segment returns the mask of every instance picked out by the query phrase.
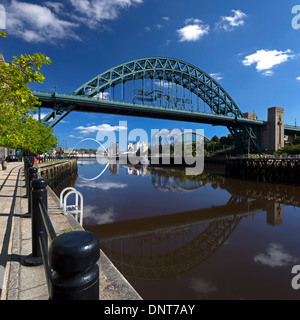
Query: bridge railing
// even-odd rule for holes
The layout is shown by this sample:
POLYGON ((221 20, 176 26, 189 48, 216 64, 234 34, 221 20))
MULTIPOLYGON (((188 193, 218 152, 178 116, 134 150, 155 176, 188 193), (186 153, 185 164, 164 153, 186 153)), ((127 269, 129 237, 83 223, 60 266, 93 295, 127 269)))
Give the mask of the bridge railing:
POLYGON ((287 128, 296 129, 294 128, 300 129, 300 126, 287 124, 284 124, 285 128, 287 128))
POLYGON ((281 155, 275 156, 277 155, 266 155, 254 154, 250 154, 242 157, 228 157, 228 159, 240 159, 242 158, 247 159, 245 158, 252 159, 273 159, 277 160, 292 159, 300 159, 300 154, 281 155))
POLYGON ((29 158, 24 159, 25 172, 28 176, 26 180, 28 188, 29 211, 32 221, 32 253, 24 259, 27 266, 31 266, 44 265, 45 273, 49 296, 49 300, 99 300, 99 269, 97 262, 100 256, 100 250, 99 241, 96 235, 90 232, 81 230, 64 233, 57 235, 53 226, 48 212, 47 203, 47 180, 38 178, 37 168, 33 167, 33 164, 29 158), (50 239, 50 246, 48 246, 48 239, 50 239))

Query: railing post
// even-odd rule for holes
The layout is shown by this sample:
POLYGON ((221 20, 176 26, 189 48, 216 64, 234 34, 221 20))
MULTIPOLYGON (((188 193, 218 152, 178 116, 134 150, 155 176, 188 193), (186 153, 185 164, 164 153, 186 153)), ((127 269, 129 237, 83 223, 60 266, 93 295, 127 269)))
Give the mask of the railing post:
POLYGON ((49 249, 49 264, 52 270, 52 281, 50 299, 53 300, 99 300, 99 269, 97 262, 100 256, 100 250, 99 241, 96 235, 87 231, 74 231, 62 234, 56 237, 52 242, 49 249))
POLYGON ((31 215, 32 239, 32 253, 24 259, 27 265, 35 266, 42 265, 43 263, 42 255, 39 242, 39 236, 40 232, 44 232, 45 235, 46 232, 42 217, 39 206, 39 201, 43 202, 47 209, 47 192, 46 188, 47 184, 47 180, 43 179, 33 179, 31 183, 32 188, 31 195, 31 206, 32 210, 31 215))

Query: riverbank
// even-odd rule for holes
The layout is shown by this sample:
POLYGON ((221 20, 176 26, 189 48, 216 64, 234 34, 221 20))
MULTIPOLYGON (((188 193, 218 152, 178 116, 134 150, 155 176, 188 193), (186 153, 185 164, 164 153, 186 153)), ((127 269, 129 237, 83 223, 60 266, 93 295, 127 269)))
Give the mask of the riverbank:
MULTIPOLYGON (((263 156, 259 157, 247 157, 225 158, 212 158, 208 157, 204 158, 204 171, 210 170, 208 171, 223 172, 228 178, 239 179, 249 181, 265 182, 269 183, 293 185, 300 185, 300 157, 294 157, 289 158, 279 157, 263 156)), ((178 168, 194 167, 195 165, 178 164, 171 158, 170 164, 162 164, 161 157, 158 164, 150 164, 149 167, 178 168)))

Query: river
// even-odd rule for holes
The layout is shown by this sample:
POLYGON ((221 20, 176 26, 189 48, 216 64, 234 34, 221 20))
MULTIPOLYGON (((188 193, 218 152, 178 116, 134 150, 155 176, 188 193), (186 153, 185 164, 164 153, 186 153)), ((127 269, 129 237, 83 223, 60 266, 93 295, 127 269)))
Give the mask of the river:
POLYGON ((99 237, 101 248, 143 299, 165 300, 240 299, 299 299, 299 290, 292 288, 292 279, 297 275, 292 273, 293 266, 300 264, 300 187, 252 182, 225 178, 220 168, 205 168, 204 173, 197 177, 185 175, 184 170, 179 169, 99 163, 95 160, 78 160, 78 177, 75 188, 84 195, 84 228, 95 233, 99 237))

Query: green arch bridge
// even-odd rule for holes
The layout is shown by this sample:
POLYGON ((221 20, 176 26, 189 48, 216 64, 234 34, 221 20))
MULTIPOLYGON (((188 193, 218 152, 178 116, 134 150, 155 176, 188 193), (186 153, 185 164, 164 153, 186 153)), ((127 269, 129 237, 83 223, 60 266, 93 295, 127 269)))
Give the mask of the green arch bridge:
POLYGON ((173 120, 226 126, 235 139, 240 149, 244 151, 248 150, 260 152, 264 149, 277 150, 279 145, 283 143, 283 135, 300 135, 300 127, 284 125, 281 107, 270 111, 271 116, 267 121, 260 121, 243 113, 231 97, 219 83, 206 73, 198 68, 186 62, 171 58, 159 57, 153 57, 131 61, 105 71, 81 86, 71 94, 35 91, 33 93, 42 102, 41 107, 52 109, 42 120, 45 124, 53 127, 72 111, 103 113, 173 120))

